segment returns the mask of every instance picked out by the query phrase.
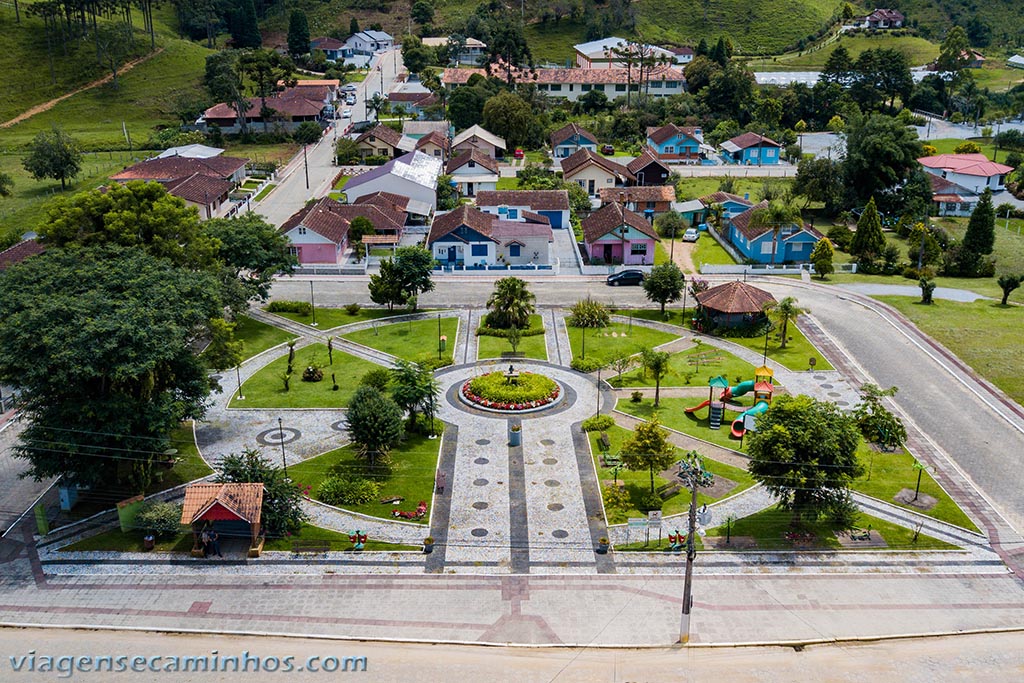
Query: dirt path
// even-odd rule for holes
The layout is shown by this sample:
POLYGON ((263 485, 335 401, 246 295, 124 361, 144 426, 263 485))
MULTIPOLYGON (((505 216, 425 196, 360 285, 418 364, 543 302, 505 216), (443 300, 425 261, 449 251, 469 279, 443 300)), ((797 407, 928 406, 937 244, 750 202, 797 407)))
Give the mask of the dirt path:
MULTIPOLYGON (((114 77, 111 73, 61 96, 35 106, 27 110, 13 119, 0 124, 0 129, 10 127, 40 113, 47 111, 60 102, 75 95, 108 82, 114 77)), ((120 67, 118 74, 122 75, 137 65, 163 52, 164 48, 162 47, 135 60, 126 63, 120 67)))
POLYGON ((696 246, 696 242, 686 242, 677 239, 673 248, 670 239, 665 247, 667 251, 672 254, 674 261, 684 273, 698 273, 697 268, 693 261, 692 256, 696 246))

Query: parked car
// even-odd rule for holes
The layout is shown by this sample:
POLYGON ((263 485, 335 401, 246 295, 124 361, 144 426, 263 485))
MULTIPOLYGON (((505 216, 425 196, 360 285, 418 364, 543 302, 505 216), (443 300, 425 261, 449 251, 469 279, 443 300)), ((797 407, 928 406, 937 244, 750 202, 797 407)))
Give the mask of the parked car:
POLYGON ((356 104, 356 96, 353 94, 351 94, 347 96, 346 100, 346 104, 351 106, 356 104))
POLYGON ((350 119, 352 115, 352 110, 350 109, 344 109, 342 113, 342 118, 346 119, 350 119))
POLYGON ((642 271, 634 269, 629 269, 607 276, 607 285, 614 286, 632 285, 634 286, 641 285, 645 279, 645 275, 642 271))
POLYGON ((344 92, 354 92, 357 90, 357 86, 354 84, 347 84, 340 89, 344 92))
POLYGON ((606 155, 610 155, 614 154, 615 150, 613 145, 609 144, 606 144, 601 146, 601 153, 606 155))
POLYGON ((699 232, 697 228, 688 228, 684 233, 682 239, 685 242, 694 242, 698 241, 699 236, 699 232))

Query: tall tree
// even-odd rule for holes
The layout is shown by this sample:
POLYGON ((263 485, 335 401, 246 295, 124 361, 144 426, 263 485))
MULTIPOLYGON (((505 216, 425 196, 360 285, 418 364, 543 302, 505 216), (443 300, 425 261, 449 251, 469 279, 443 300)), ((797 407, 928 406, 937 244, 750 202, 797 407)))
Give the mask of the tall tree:
POLYGON ((304 11, 295 8, 290 14, 287 41, 289 55, 294 59, 297 59, 303 55, 308 54, 311 48, 310 41, 310 32, 307 17, 304 11))
POLYGON ((267 536, 273 538, 282 538, 298 533, 307 517, 302 508, 303 496, 298 486, 285 476, 284 470, 266 458, 256 449, 245 449, 239 454, 229 454, 224 456, 221 461, 216 481, 228 483, 263 483, 264 491, 261 512, 261 525, 267 536))
POLYGON ((813 265, 816 273, 820 279, 825 280, 829 274, 833 273, 835 269, 834 264, 834 248, 831 242, 827 237, 823 237, 818 242, 813 249, 809 259, 813 265))
POLYGON ((668 440, 668 434, 660 425, 657 415, 649 421, 640 423, 629 438, 621 446, 621 458, 624 466, 628 469, 636 471, 648 470, 650 477, 650 492, 653 496, 655 492, 654 479, 654 474, 671 466, 676 456, 675 448, 668 440))
POLYGON ((868 202, 858 221, 857 229, 852 239, 849 251, 853 256, 871 258, 878 257, 885 247, 886 242, 873 196, 868 202))
POLYGON ((484 87, 464 85, 455 89, 449 98, 448 107, 449 120, 458 131, 483 122, 483 108, 492 94, 484 87))
POLYGON ((372 386, 363 385, 357 388, 350 401, 346 415, 349 435, 356 447, 357 454, 371 467, 388 464, 390 451, 404 439, 401 409, 394 401, 372 386))
POLYGON ((389 311, 393 310, 395 305, 404 305, 409 298, 404 288, 400 273, 394 259, 388 258, 381 261, 379 272, 370 276, 368 287, 371 301, 380 305, 386 305, 389 311))
POLYGON ((660 304, 662 314, 664 314, 666 304, 675 302, 681 298, 685 284, 685 279, 683 273, 675 263, 666 263, 655 266, 643 283, 643 288, 648 299, 660 304))
POLYGON ((417 246, 406 246, 396 249, 394 260, 401 284, 402 290, 406 293, 408 300, 412 302, 412 310, 416 309, 416 300, 420 293, 434 290, 434 283, 432 279, 432 273, 434 261, 431 251, 423 247, 417 246))
POLYGON ((806 313, 806 310, 799 307, 797 298, 792 297, 785 297, 781 300, 776 302, 769 302, 765 307, 765 312, 769 317, 780 329, 780 349, 785 349, 788 342, 788 327, 791 323, 795 325, 798 318, 801 314, 806 313))
POLYGON ((246 302, 253 300, 266 301, 274 275, 290 275, 296 263, 296 258, 289 253, 290 241, 260 215, 250 212, 238 214, 230 218, 215 218, 201 224, 200 236, 216 241, 215 257, 226 276, 235 282, 246 302))
POLYGON ((654 403, 654 407, 659 407, 660 403, 660 383, 670 369, 670 364, 671 356, 668 352, 646 349, 642 351, 641 359, 645 372, 649 372, 655 380, 656 389, 654 403))
POLYGON ((204 84, 207 89, 215 100, 226 103, 235 112, 239 131, 243 136, 248 133, 247 115, 253 107, 246 95, 240 61, 241 52, 234 50, 225 50, 208 56, 205 63, 204 84))
POLYGON ((535 118, 534 111, 523 99, 514 93, 503 91, 487 100, 483 108, 483 124, 486 129, 504 138, 510 146, 521 146, 527 144, 535 118))
POLYGON ((846 47, 840 42, 829 56, 821 73, 819 80, 825 83, 835 83, 845 88, 849 86, 853 80, 854 63, 850 54, 846 47))
POLYGON ((203 417, 211 384, 204 364, 191 350, 196 336, 222 309, 215 280, 209 274, 186 271, 137 248, 54 248, 8 269, 0 279, 0 381, 20 389, 20 407, 27 424, 15 453, 30 461, 29 475, 39 479, 63 475, 66 482, 102 488, 120 483, 139 493, 148 484, 153 462, 168 447, 168 435, 182 420, 203 417))
POLYGON ((991 254, 993 250, 995 241, 995 216, 992 201, 992 193, 990 188, 986 187, 982 194, 978 203, 971 214, 963 242, 963 248, 975 254, 982 255, 991 254))
POLYGON ((296 80, 293 75, 294 66, 290 59, 274 50, 256 50, 243 52, 240 59, 239 65, 242 71, 254 83, 256 95, 260 97, 261 105, 260 115, 263 120, 264 133, 268 131, 268 119, 272 112, 267 108, 266 100, 279 88, 279 84, 294 85, 296 80))
POLYGON ((255 8, 252 0, 239 0, 234 12, 231 27, 232 40, 234 48, 260 48, 262 44, 262 39, 258 25, 255 8))
POLYGON ((861 436, 855 418, 842 412, 834 403, 819 401, 809 397, 786 395, 773 400, 772 408, 757 418, 757 431, 749 436, 750 473, 779 501, 779 507, 792 513, 794 524, 804 521, 812 521, 847 501, 849 484, 862 472, 856 453, 861 436))
POLYGON ((894 118, 879 114, 874 114, 866 118, 852 117, 846 136, 846 158, 843 165, 846 186, 855 202, 865 202, 871 197, 898 192, 901 186, 919 166, 916 160, 923 155, 923 148, 915 130, 906 126, 894 118))
POLYGON ((506 329, 517 328, 521 330, 529 327, 530 316, 535 312, 535 295, 529 291, 527 283, 522 279, 515 277, 504 277, 495 282, 494 290, 488 299, 486 305, 489 311, 486 318, 487 326, 499 329, 506 329))
POLYGON ((840 209, 843 198, 843 171, 841 162, 826 158, 805 158, 799 162, 792 188, 794 194, 806 197, 808 203, 812 202, 823 202, 826 213, 833 214, 840 209))
POLYGON ((885 390, 872 383, 865 383, 861 388, 861 401, 854 407, 854 414, 857 420, 859 429, 866 440, 875 442, 887 447, 896 448, 902 445, 906 440, 907 436, 906 431, 901 419, 886 408, 882 402, 884 398, 894 396, 897 392, 897 387, 893 386, 885 390))
POLYGON ((408 430, 415 428, 417 411, 422 410, 426 413, 429 409, 432 401, 438 397, 439 391, 439 385, 431 370, 412 362, 400 358, 391 370, 391 395, 395 402, 408 413, 408 430))
POLYGON ((962 71, 972 59, 969 40, 964 29, 959 26, 953 26, 948 32, 940 47, 940 52, 935 64, 938 71, 945 73, 954 84, 958 82, 962 71))
POLYGON ((67 181, 76 177, 80 172, 82 159, 79 142, 60 129, 54 126, 50 132, 39 132, 28 146, 28 153, 22 160, 22 165, 35 180, 52 179, 60 181, 62 190, 66 188, 67 181))
MULTIPOLYGON (((244 341, 234 339, 234 333, 237 323, 231 323, 221 318, 216 318, 209 321, 210 342, 202 354, 202 359, 210 369, 216 372, 220 372, 239 365, 244 356, 244 341)), ((222 389, 218 386, 218 390, 222 389)))

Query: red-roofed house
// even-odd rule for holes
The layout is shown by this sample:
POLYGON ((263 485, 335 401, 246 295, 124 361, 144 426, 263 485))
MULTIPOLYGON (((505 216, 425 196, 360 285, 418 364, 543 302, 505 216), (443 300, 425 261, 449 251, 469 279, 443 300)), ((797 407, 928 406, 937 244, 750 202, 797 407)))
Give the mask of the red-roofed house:
POLYGON ((721 143, 722 158, 728 163, 744 165, 769 165, 781 163, 781 145, 765 136, 751 132, 747 132, 721 143))
POLYGON ((348 235, 352 221, 359 217, 365 217, 373 224, 376 235, 400 238, 404 223, 405 215, 395 209, 368 203, 345 205, 328 198, 323 198, 317 202, 301 209, 290 217, 279 229, 292 243, 291 251, 300 264, 336 264, 341 262, 348 243, 348 235))
POLYGON ((1004 190, 1006 175, 1012 171, 1012 167, 991 161, 983 154, 941 154, 917 159, 926 172, 943 178, 966 190, 980 195, 986 187, 995 192, 1004 190))
POLYGON ((701 147, 703 143, 703 134, 700 128, 678 126, 672 122, 663 126, 648 128, 646 142, 648 146, 661 160, 670 161, 698 161, 701 157, 701 147))
POLYGON ((460 194, 469 197, 474 197, 477 191, 495 190, 500 176, 498 162, 477 149, 471 149, 461 153, 447 163, 446 173, 450 175, 460 194))
POLYGON ((959 216, 963 217, 970 216, 980 199, 978 195, 940 176, 928 173, 928 178, 933 192, 932 201, 936 208, 937 216, 959 216))
POLYGON ((366 131, 355 139, 358 146, 360 155, 364 159, 369 156, 382 156, 390 159, 405 153, 398 148, 402 138, 402 134, 383 124, 378 124, 373 128, 366 131))
POLYGON ((628 265, 653 265, 654 259, 655 243, 660 240, 653 226, 641 216, 625 208, 619 202, 612 202, 593 213, 582 221, 585 247, 592 262, 599 261, 610 264, 617 263, 628 265))
POLYGON ((597 153, 597 139, 595 135, 584 129, 576 123, 570 123, 553 133, 549 137, 553 158, 566 158, 581 149, 588 149, 597 153))
POLYGON ((0 252, 0 272, 33 256, 43 253, 45 251, 45 247, 35 239, 25 239, 0 252))
POLYGON ((667 182, 668 178, 672 173, 667 165, 659 160, 655 152, 646 146, 641 154, 627 165, 627 169, 636 177, 637 185, 643 186, 650 185, 661 185, 667 182))
POLYGON ((245 178, 248 159, 221 156, 202 158, 172 156, 150 159, 131 166, 116 174, 112 175, 110 179, 122 184, 133 181, 153 181, 162 183, 169 194, 179 197, 189 205, 196 207, 202 220, 220 216, 230 205, 228 200, 231 191, 245 178))
POLYGON ((432 131, 415 141, 415 150, 423 152, 425 154, 444 159, 448 157, 450 148, 450 141, 446 136, 436 131, 432 131))
MULTIPOLYGON (((561 98, 573 102, 592 90, 604 93, 609 100, 626 96, 627 88, 634 93, 640 92, 641 86, 638 80, 636 69, 615 68, 566 68, 524 70, 512 69, 514 80, 524 83, 534 83, 538 90, 553 98, 561 98)), ((685 89, 685 76, 681 70, 670 67, 657 67, 645 72, 644 90, 652 97, 664 97, 682 94, 685 89)), ((465 84, 474 73, 489 75, 482 69, 445 69, 441 79, 447 88, 453 88, 465 84)), ((492 65, 490 74, 505 80, 507 71, 502 65, 492 65)))
POLYGON ((780 226, 777 234, 773 225, 756 225, 754 218, 755 212, 768 207, 768 201, 764 200, 759 203, 726 221, 726 232, 729 241, 743 257, 755 262, 774 264, 807 262, 814 247, 823 235, 810 225, 793 223, 780 226))
POLYGON ((897 10, 891 9, 876 9, 864 19, 863 27, 871 29, 886 29, 901 28, 905 20, 905 16, 897 10))
POLYGON ((520 221, 503 220, 465 204, 450 213, 435 217, 427 239, 427 245, 436 260, 447 266, 477 268, 499 265, 519 265, 526 264, 547 265, 549 258, 549 246, 553 239, 550 223, 545 217, 525 211, 520 221))
POLYGON ((635 176, 624 166, 599 155, 587 149, 581 149, 569 157, 560 161, 564 180, 578 183, 592 197, 598 197, 598 191, 604 188, 622 187, 635 182, 635 176))
MULTIPOLYGON (((334 99, 334 93, 329 85, 304 86, 287 88, 266 99, 266 107, 271 113, 265 120, 262 114, 263 101, 258 97, 248 98, 248 107, 245 113, 246 122, 250 127, 259 125, 261 129, 280 129, 291 133, 302 123, 308 121, 318 122, 325 119, 334 99)), ((203 127, 215 124, 225 133, 239 133, 238 114, 228 103, 219 103, 205 111, 199 122, 203 127)))
POLYGON ((670 185, 661 185, 659 186, 650 186, 622 188, 603 188, 598 192, 602 205, 617 202, 624 202, 625 207, 630 210, 642 214, 649 222, 656 216, 672 210, 671 204, 676 200, 675 188, 670 185))

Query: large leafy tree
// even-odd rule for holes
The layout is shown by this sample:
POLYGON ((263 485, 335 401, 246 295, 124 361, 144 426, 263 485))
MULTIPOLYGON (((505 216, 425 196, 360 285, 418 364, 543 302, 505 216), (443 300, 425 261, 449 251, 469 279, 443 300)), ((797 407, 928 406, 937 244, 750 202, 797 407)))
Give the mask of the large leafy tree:
POLYGON ((650 373, 655 380, 655 392, 654 407, 660 406, 660 383, 670 369, 671 356, 668 352, 649 349, 644 349, 641 354, 641 360, 645 373, 650 373))
POLYGON ((389 311, 394 309, 394 305, 403 305, 407 301, 408 296, 404 289, 400 274, 393 259, 388 258, 381 261, 379 272, 370 276, 368 287, 371 301, 380 305, 386 305, 389 311))
POLYGON ((529 137, 535 118, 534 113, 529 104, 516 94, 504 91, 488 99, 483 108, 483 124, 486 129, 504 138, 510 146, 525 145, 529 137))
POLYGON ((28 423, 15 453, 31 462, 29 474, 39 479, 63 474, 67 482, 102 487, 118 483, 138 492, 148 484, 153 459, 168 446, 168 434, 185 419, 203 417, 211 385, 204 363, 193 353, 192 346, 207 321, 220 315, 219 287, 212 275, 177 268, 168 260, 155 258, 138 248, 56 248, 8 269, 0 279, 0 380, 21 390, 21 409, 28 423))
POLYGON ((462 130, 483 122, 483 112, 484 106, 492 93, 482 86, 472 86, 467 84, 454 90, 448 100, 448 111, 449 119, 454 127, 458 130, 462 130))
POLYGON ((529 327, 529 318, 535 311, 535 295, 529 291, 527 283, 522 279, 515 277, 505 277, 496 281, 494 290, 486 302, 489 312, 486 319, 486 323, 489 327, 501 329, 508 329, 512 328, 525 329, 529 327))
POLYGON ((986 187, 970 217, 963 242, 963 248, 975 254, 982 255, 991 254, 994 248, 995 236, 995 216, 992 201, 992 194, 991 189, 986 187))
POLYGON ((263 121, 263 130, 267 133, 272 112, 268 109, 266 101, 278 88, 280 83, 293 86, 296 81, 293 75, 294 65, 288 57, 274 50, 249 50, 242 52, 239 62, 239 67, 244 74, 254 85, 256 95, 260 98, 261 104, 260 115, 263 121))
POLYGON ((681 298, 685 284, 685 279, 683 273, 675 263, 666 263, 655 266, 643 283, 643 288, 648 299, 661 305, 661 313, 665 312, 666 304, 676 302, 681 298))
POLYGON ((885 398, 894 396, 897 392, 897 387, 893 386, 885 390, 871 383, 867 383, 861 386, 861 401, 854 407, 854 412, 860 431, 866 440, 873 441, 890 448, 897 448, 905 442, 907 437, 906 431, 901 419, 886 408, 882 403, 885 398))
POLYGON ((621 446, 621 457, 623 465, 628 469, 636 471, 648 470, 650 478, 650 493, 654 494, 655 490, 654 479, 654 474, 670 467, 676 456, 675 448, 668 440, 668 432, 662 428, 656 416, 649 421, 640 423, 630 437, 621 446))
POLYGON ((350 401, 347 413, 348 432, 356 448, 357 454, 371 467, 388 464, 390 451, 405 437, 401 410, 397 403, 374 387, 365 385, 358 388, 350 401))
POLYGON ((240 67, 240 51, 234 50, 225 50, 209 55, 205 60, 204 85, 214 99, 226 103, 235 113, 240 133, 245 134, 249 131, 246 117, 252 106, 246 95, 242 71, 240 67))
POLYGON ((969 40, 965 30, 959 26, 953 26, 947 34, 940 47, 940 52, 936 62, 936 69, 949 75, 954 84, 959 80, 961 72, 971 60, 969 40))
POLYGON ((82 156, 78 142, 62 130, 54 126, 50 132, 39 132, 28 146, 28 153, 22 160, 23 166, 35 180, 52 179, 60 181, 62 190, 66 188, 66 183, 77 176, 81 169, 82 156))
POLYGON ((792 512, 794 525, 802 520, 813 521, 848 501, 848 488, 851 481, 862 473, 856 454, 861 435, 855 417, 842 413, 834 403, 819 401, 804 395, 794 396, 786 395, 775 399, 770 410, 758 417, 756 432, 749 436, 750 473, 779 501, 779 507, 792 512))
POLYGON ((917 159, 923 155, 923 148, 914 130, 894 118, 880 114, 874 114, 866 118, 852 116, 846 135, 846 159, 844 163, 845 184, 854 203, 865 202, 871 197, 895 191, 907 180, 913 170, 918 168, 917 159))
POLYGON ((216 242, 215 254, 229 291, 238 290, 237 296, 225 295, 225 303, 233 306, 237 310, 245 307, 245 302, 252 300, 264 301, 268 298, 273 276, 280 274, 288 275, 292 273, 296 260, 289 252, 290 241, 261 216, 252 212, 242 213, 230 218, 215 218, 201 224, 200 235, 216 242))
POLYGON ((781 300, 776 302, 769 302, 765 308, 765 312, 769 317, 773 323, 780 327, 780 349, 786 348, 788 337, 788 327, 790 323, 795 324, 798 317, 806 311, 798 306, 798 300, 793 297, 785 297, 781 300))
POLYGON ((233 45, 237 48, 259 48, 262 44, 262 39, 258 24, 253 0, 240 0, 232 16, 231 31, 233 45))
POLYGON ((835 214, 841 206, 844 191, 842 169, 841 163, 828 158, 809 158, 800 160, 793 186, 793 193, 805 197, 808 205, 812 202, 823 202, 826 213, 835 214))
POLYGON ((261 523, 263 531, 267 537, 282 537, 297 533, 307 517, 302 508, 302 493, 298 486, 286 477, 283 468, 276 466, 256 449, 247 449, 239 454, 229 454, 223 457, 217 478, 217 482, 234 483, 261 483, 265 486, 261 510, 261 523))
POLYGON ((407 246, 396 249, 394 263, 401 283, 401 287, 411 304, 413 311, 416 307, 416 299, 420 293, 434 290, 432 274, 434 260, 431 251, 421 246, 407 246))
POLYGON ((428 412, 439 394, 439 385, 432 372, 427 368, 403 359, 399 359, 391 371, 391 395, 395 402, 408 413, 409 429, 415 427, 417 411, 422 410, 428 412))
POLYGON ((882 231, 881 222, 873 196, 868 202, 858 221, 857 229, 852 239, 849 250, 851 254, 861 258, 870 258, 879 257, 886 245, 885 237, 882 231))

